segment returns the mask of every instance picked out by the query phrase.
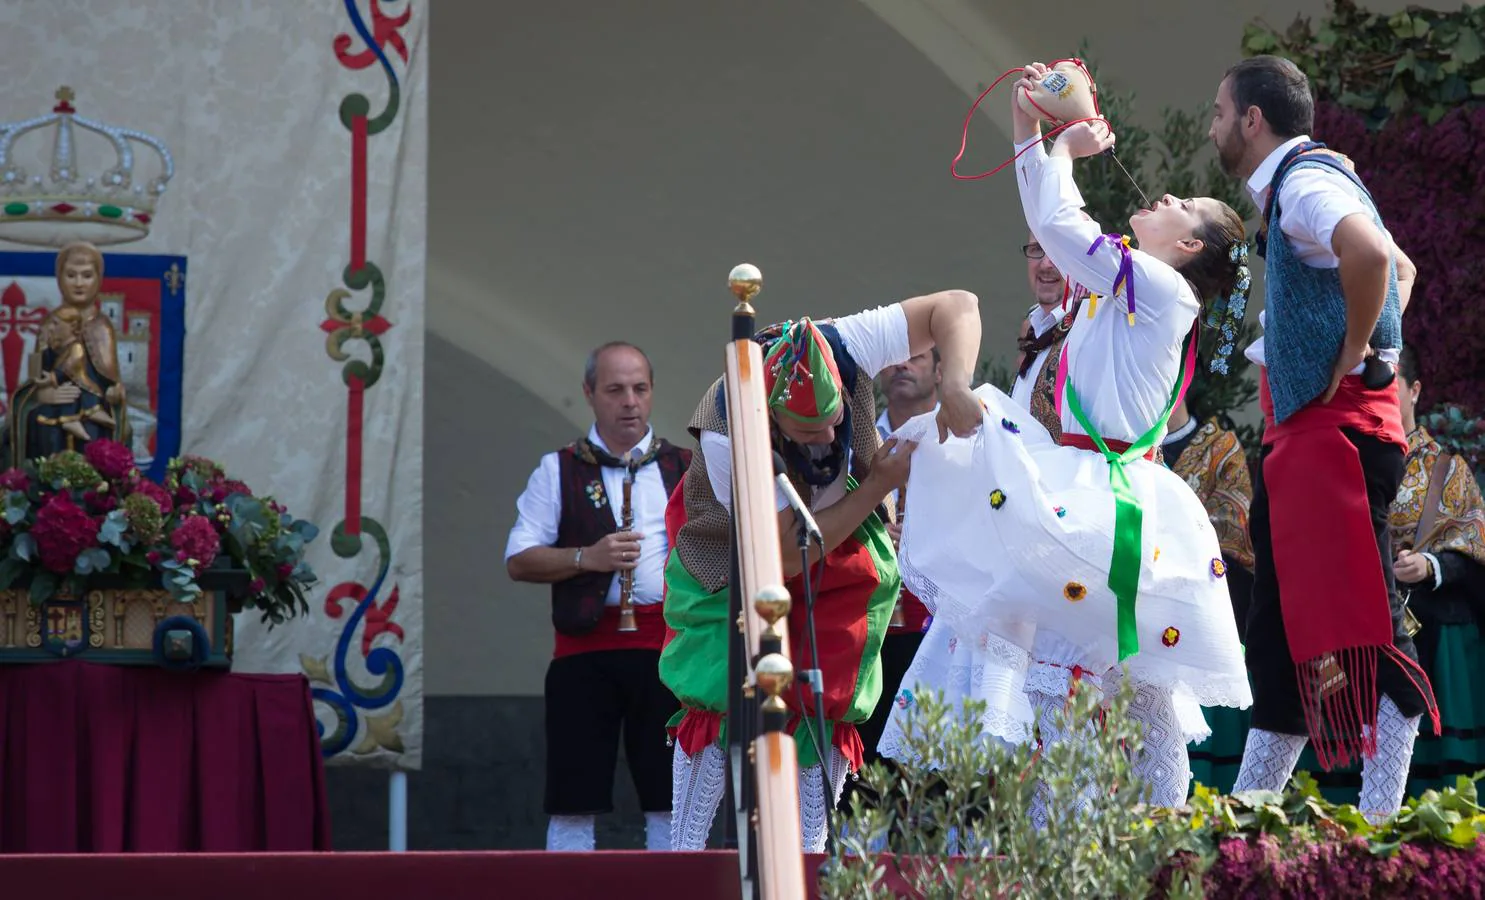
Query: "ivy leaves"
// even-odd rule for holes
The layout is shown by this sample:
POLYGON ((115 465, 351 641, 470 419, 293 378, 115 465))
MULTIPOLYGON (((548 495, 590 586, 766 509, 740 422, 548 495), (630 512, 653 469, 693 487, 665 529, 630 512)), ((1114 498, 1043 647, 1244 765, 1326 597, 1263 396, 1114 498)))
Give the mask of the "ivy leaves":
POLYGON ((1330 18, 1315 29, 1307 19, 1298 18, 1282 32, 1260 21, 1246 26, 1242 48, 1247 55, 1274 54, 1292 59, 1310 78, 1320 99, 1328 99, 1365 114, 1370 127, 1379 128, 1395 115, 1411 110, 1419 113, 1432 125, 1453 109, 1485 100, 1485 8, 1465 8, 1447 12, 1410 8, 1388 16, 1362 10, 1353 0, 1334 0, 1330 18))

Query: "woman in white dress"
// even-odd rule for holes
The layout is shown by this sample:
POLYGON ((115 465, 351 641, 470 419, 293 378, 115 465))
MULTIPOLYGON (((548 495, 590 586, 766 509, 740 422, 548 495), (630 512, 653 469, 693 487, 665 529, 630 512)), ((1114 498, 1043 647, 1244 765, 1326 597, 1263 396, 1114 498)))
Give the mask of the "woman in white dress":
MULTIPOLYGON (((1059 270, 1097 296, 1083 304, 1061 354, 1057 396, 1063 436, 1060 444, 1025 410, 992 386, 976 390, 985 407, 981 429, 970 439, 921 440, 914 454, 900 558, 904 583, 934 611, 932 624, 898 692, 894 713, 879 746, 882 755, 921 765, 935 761, 909 758, 903 740, 918 696, 932 690, 952 704, 971 698, 988 703, 982 732, 1008 742, 1061 740, 1044 714, 1064 704, 1075 682, 1109 690, 1125 665, 1136 690, 1131 713, 1144 723, 1144 749, 1135 764, 1159 806, 1184 804, 1191 779, 1186 744, 1209 733, 1199 706, 1249 706, 1251 695, 1227 589, 1217 536, 1200 501, 1180 478, 1151 458, 1194 365, 1194 334, 1203 299, 1226 303, 1247 290, 1243 225, 1234 211, 1214 198, 1177 199, 1168 194, 1130 219, 1139 250, 1090 221, 1073 178, 1072 159, 1099 154, 1114 143, 1106 128, 1084 124, 1065 129, 1047 153, 1037 123, 1014 105, 1018 188, 1032 233, 1059 270)), ((906 422, 897 436, 926 439, 934 424, 931 417, 906 422)), ((1018 92, 1047 70, 1028 66, 1018 92)))

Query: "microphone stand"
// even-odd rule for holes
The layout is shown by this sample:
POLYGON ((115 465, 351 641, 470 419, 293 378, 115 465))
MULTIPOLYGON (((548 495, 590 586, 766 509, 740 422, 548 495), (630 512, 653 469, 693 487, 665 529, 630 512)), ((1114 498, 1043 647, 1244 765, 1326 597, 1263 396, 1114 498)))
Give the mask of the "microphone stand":
MULTIPOLYGON (((797 539, 801 557, 801 569, 806 612, 805 619, 806 635, 810 651, 811 667, 803 672, 814 698, 814 743, 822 770, 822 788, 825 818, 826 854, 833 854, 835 842, 833 831, 834 805, 833 779, 830 767, 830 745, 827 740, 826 724, 823 709, 823 673, 820 667, 815 619, 815 586, 811 584, 809 551, 810 535, 802 515, 796 509, 797 539)), ((825 551, 822 541, 818 543, 821 554, 822 576, 825 551)))

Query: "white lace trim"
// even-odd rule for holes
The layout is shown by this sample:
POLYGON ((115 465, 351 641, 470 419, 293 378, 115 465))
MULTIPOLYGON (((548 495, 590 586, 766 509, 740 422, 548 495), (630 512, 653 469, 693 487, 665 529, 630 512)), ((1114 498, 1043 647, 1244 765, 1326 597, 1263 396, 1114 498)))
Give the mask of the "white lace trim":
POLYGON ((595 816, 550 816, 547 835, 546 850, 554 852, 590 852, 595 850, 595 816))
MULTIPOLYGON (((1176 694, 1187 694, 1201 707, 1230 707, 1245 709, 1252 705, 1251 687, 1246 672, 1219 672, 1163 662, 1151 653, 1141 651, 1125 661, 1132 676, 1138 683, 1154 685, 1176 694)), ((1035 650, 1056 647, 1052 654, 1061 658, 1049 660, 1067 666, 1076 664, 1091 671, 1107 671, 1112 667, 1088 659, 1076 650, 1076 645, 1044 622, 1025 624, 1030 635, 1017 635, 1018 641, 989 630, 988 650, 999 657, 1008 645, 1023 655, 1034 655, 1041 661, 1049 661, 1035 650)), ((909 561, 900 557, 900 568, 905 586, 926 603, 932 598, 935 611, 934 625, 950 627, 951 623, 973 618, 973 608, 948 595, 909 561)), ((1028 690, 1044 690, 1048 693, 1065 693, 1068 673, 1056 674, 1052 672, 1027 672, 1028 690), (1063 689, 1045 689, 1056 683, 1060 678, 1063 689)))
POLYGON ((696 758, 688 757, 677 744, 674 751, 671 848, 680 851, 699 851, 705 849, 717 811, 723 799, 726 776, 726 756, 723 750, 714 744, 708 744, 696 758))

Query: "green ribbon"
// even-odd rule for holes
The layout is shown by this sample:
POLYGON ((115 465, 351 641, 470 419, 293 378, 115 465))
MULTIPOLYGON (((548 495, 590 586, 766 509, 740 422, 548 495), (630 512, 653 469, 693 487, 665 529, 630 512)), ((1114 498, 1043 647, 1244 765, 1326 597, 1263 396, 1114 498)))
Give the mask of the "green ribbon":
POLYGON ((1116 518, 1112 556, 1107 583, 1117 600, 1117 630, 1120 661, 1139 652, 1139 639, 1135 616, 1135 607, 1143 556, 1142 539, 1143 510, 1124 469, 1125 464, 1144 456, 1162 436, 1169 417, 1180 399, 1194 348, 1197 331, 1195 326, 1182 348, 1180 368, 1168 403, 1152 427, 1122 453, 1112 451, 1084 414, 1069 374, 1065 382, 1066 402, 1076 421, 1108 462, 1110 485, 1115 497, 1116 518))

